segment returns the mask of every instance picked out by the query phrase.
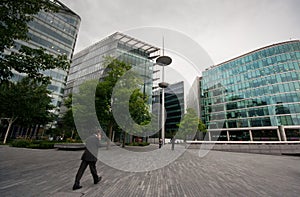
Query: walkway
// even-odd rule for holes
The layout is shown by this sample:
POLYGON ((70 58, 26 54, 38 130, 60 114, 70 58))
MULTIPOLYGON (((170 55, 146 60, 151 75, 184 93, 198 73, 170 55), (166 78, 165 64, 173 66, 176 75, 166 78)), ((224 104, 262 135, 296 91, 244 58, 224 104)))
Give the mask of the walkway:
POLYGON ((14 196, 59 196, 63 197, 74 196, 124 197, 131 196, 167 196, 174 197, 225 196, 299 196, 300 190, 300 157, 263 155, 257 154, 237 153, 210 151, 209 154, 202 158, 198 157, 198 150, 190 149, 180 157, 176 161, 165 167, 154 171, 134 173, 126 172, 114 169, 99 162, 97 166, 99 172, 103 179, 98 185, 94 185, 89 170, 84 175, 82 181, 83 188, 76 191, 72 191, 72 187, 75 175, 80 163, 80 157, 83 151, 32 150, 34 149, 13 148, 6 146, 0 146, 0 195, 5 197, 14 196))

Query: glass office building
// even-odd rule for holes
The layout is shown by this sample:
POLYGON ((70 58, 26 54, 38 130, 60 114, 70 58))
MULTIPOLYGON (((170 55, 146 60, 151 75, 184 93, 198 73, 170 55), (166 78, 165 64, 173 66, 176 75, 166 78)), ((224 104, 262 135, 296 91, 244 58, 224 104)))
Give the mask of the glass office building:
POLYGON ((199 81, 200 91, 200 105, 201 117, 208 129, 211 140, 247 140, 251 141, 260 140, 274 140, 278 141, 295 140, 300 140, 300 40, 295 40, 276 44, 264 47, 220 64, 212 66, 204 71, 199 81), (213 138, 218 136, 220 138, 213 138))
MULTIPOLYGON (((19 49, 21 45, 28 46, 32 48, 39 48, 41 47, 45 49, 47 53, 54 55, 66 55, 70 61, 71 60, 73 53, 81 20, 79 16, 63 4, 57 1, 55 3, 60 7, 59 11, 54 13, 50 12, 41 11, 36 15, 35 15, 33 20, 28 23, 29 29, 28 35, 30 39, 27 42, 18 40, 16 42, 16 49, 19 49)), ((52 100, 52 104, 57 107, 56 109, 58 110, 62 102, 64 89, 66 83, 66 79, 68 71, 60 69, 54 69, 43 71, 42 73, 52 78, 51 83, 47 88, 53 93, 51 94, 52 100)), ((12 80, 17 81, 24 77, 24 74, 14 72, 14 76, 12 80)))
MULTIPOLYGON (((180 123, 182 117, 183 117, 185 111, 184 94, 184 83, 185 82, 181 81, 176 83, 171 84, 166 88, 165 89, 165 103, 166 117, 165 126, 166 138, 170 138, 177 132, 179 127, 176 125, 180 123)), ((162 103, 162 93, 161 89, 154 91, 153 99, 153 103, 162 103)), ((161 118, 161 110, 158 113, 158 117, 161 118)), ((159 122, 161 126, 161 119, 160 118, 159 122)))
POLYGON ((81 81, 87 81, 85 80, 95 79, 99 80, 104 76, 105 66, 103 64, 105 60, 108 56, 116 58, 133 66, 143 79, 144 85, 142 88, 145 94, 149 95, 149 100, 151 100, 152 91, 153 83, 153 72, 155 72, 153 69, 154 63, 149 58, 159 52, 159 48, 153 46, 144 42, 131 37, 122 33, 116 32, 97 43, 81 51, 74 55, 69 74, 67 82, 67 87, 65 92, 65 96, 69 95, 73 90, 75 88, 79 86, 81 81))

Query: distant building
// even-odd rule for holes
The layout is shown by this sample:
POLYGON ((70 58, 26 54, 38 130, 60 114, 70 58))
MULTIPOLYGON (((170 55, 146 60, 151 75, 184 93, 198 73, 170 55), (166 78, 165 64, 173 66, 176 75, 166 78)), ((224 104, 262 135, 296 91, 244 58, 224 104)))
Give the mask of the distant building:
MULTIPOLYGON (((166 119, 165 126, 166 138, 171 138, 172 134, 176 134, 178 130, 178 128, 177 124, 179 124, 183 116, 185 111, 184 94, 184 82, 182 81, 177 83, 171 84, 166 88, 165 89, 165 101, 166 119)), ((153 96, 153 103, 162 103, 161 97, 162 91, 161 93, 161 89, 154 91, 153 96)), ((161 110, 158 115, 159 119, 161 116, 161 110)), ((161 120, 160 118, 160 122, 161 124, 161 120)))
MULTIPOLYGON (((59 11, 54 13, 50 12, 41 11, 36 15, 35 15, 33 20, 28 23, 29 29, 28 35, 30 39, 28 41, 24 41, 16 40, 16 49, 19 49, 21 45, 24 45, 33 48, 39 48, 41 47, 45 49, 47 53, 54 55, 67 55, 68 59, 71 60, 73 53, 81 20, 79 16, 63 4, 58 1, 54 2, 60 7, 59 11)), ((62 102, 64 89, 66 83, 66 79, 68 71, 60 69, 53 69, 41 72, 47 76, 52 77, 51 83, 47 88, 53 93, 51 94, 52 100, 52 104, 57 107, 56 109, 58 110, 62 102)), ((12 80, 17 81, 24 77, 24 74, 14 72, 12 80)))
POLYGON ((187 108, 193 108, 197 113, 200 119, 200 108, 199 110, 200 104, 200 86, 201 88, 200 84, 202 77, 196 77, 192 84, 191 89, 190 87, 188 94, 187 92, 186 103, 187 108))
POLYGON ((200 88, 200 105, 201 117, 208 129, 211 139, 214 139, 214 133, 221 132, 219 140, 275 140, 279 141, 294 140, 300 140, 300 40, 295 40, 271 45, 259 49, 217 65, 210 67, 202 73, 202 78, 199 82, 200 88))

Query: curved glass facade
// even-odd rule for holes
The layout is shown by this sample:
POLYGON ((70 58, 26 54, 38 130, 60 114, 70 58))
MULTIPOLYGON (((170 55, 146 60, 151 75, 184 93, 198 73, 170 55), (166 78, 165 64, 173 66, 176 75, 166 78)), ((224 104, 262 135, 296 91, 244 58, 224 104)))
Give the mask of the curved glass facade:
POLYGON ((202 73, 201 88, 201 115, 203 120, 206 124, 209 131, 236 131, 226 135, 227 139, 244 140, 289 140, 299 139, 300 117, 300 41, 289 41, 268 46, 254 51, 220 64, 211 67, 202 73))
MULTIPOLYGON (((28 37, 30 38, 27 42, 16 40, 16 48, 20 48, 22 44, 33 48, 42 48, 46 49, 47 53, 54 55, 66 55, 70 61, 71 60, 73 53, 81 20, 79 16, 71 10, 61 3, 57 1, 56 3, 60 8, 58 12, 51 12, 41 11, 33 17, 33 20, 28 23, 28 37)), ((41 73, 47 76, 51 77, 51 84, 47 87, 51 91, 52 103, 56 107, 56 111, 57 114, 63 99, 63 92, 64 92, 67 75, 68 74, 66 70, 58 69, 52 69, 50 70, 41 71, 41 73)), ((25 76, 21 73, 14 73, 13 80, 17 81, 25 76)))

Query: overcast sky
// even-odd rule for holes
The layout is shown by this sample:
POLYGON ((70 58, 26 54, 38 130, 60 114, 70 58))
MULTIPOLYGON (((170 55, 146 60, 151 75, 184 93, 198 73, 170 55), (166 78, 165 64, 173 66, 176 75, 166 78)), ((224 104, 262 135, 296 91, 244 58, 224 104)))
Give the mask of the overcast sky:
POLYGON ((164 27, 181 32, 192 38, 206 50, 215 64, 225 61, 242 54, 267 45, 292 39, 300 39, 300 0, 185 0, 108 0, 60 0, 66 5, 74 11, 79 14, 82 19, 75 52, 79 51, 117 31, 123 32, 129 29, 147 26, 164 27))

